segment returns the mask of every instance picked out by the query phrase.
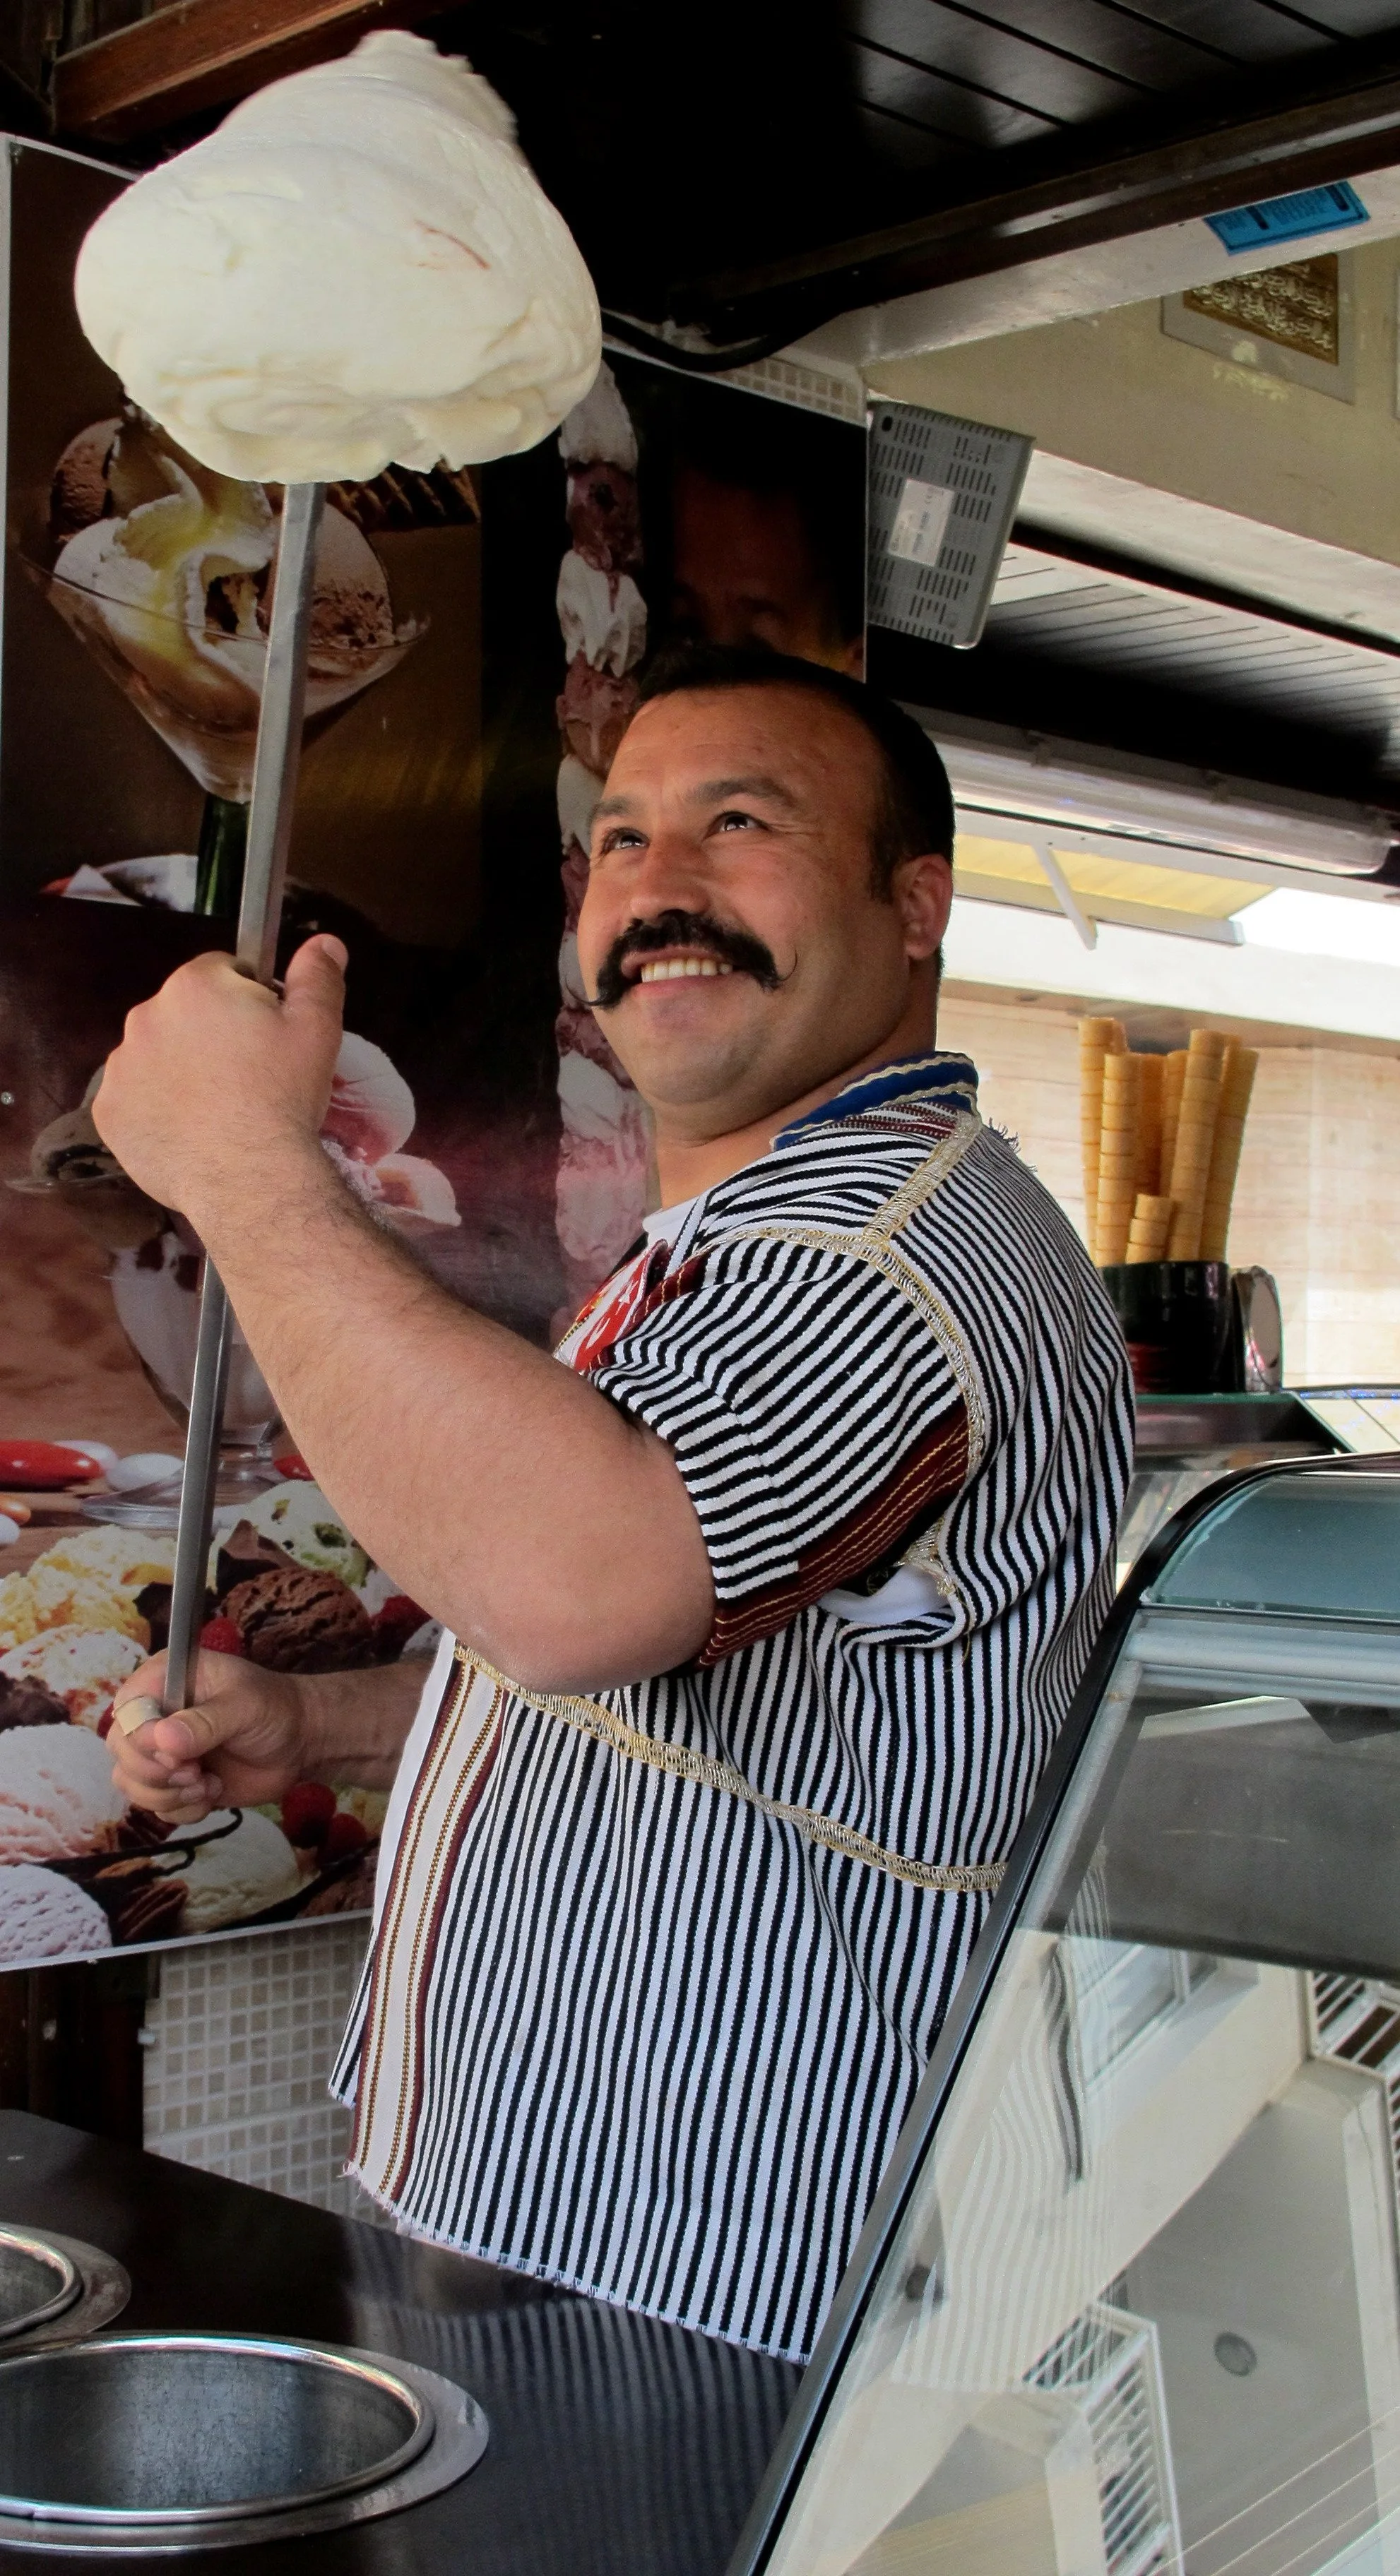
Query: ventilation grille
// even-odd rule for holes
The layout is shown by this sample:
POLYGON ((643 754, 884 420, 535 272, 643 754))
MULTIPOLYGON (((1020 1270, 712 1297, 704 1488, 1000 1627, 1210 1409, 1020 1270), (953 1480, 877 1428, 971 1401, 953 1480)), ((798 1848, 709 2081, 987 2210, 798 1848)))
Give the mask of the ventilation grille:
POLYGON ((908 405, 877 400, 870 411, 868 616, 871 624, 962 650, 975 645, 981 634, 1034 443, 1030 437, 908 405))
POLYGON ((1087 2422, 1093 2450, 1108 2576, 1180 2576, 1181 2546, 1155 2325, 1121 2310, 1095 2301, 1061 2334, 1027 2376, 1031 2384, 1074 2400, 1087 2422))

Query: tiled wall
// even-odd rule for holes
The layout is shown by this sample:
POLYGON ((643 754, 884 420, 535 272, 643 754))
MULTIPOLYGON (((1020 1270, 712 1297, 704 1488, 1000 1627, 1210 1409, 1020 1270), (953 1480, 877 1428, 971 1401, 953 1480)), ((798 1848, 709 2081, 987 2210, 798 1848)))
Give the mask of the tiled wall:
MULTIPOLYGON (((1276 1275, 1283 1301, 1286 1375, 1293 1384, 1400 1379, 1400 1060, 1377 1054, 1265 1045, 1261 1057, 1237 1190, 1228 1252, 1236 1265, 1258 1262, 1276 1275)), ((1018 1135, 1024 1155, 1081 1228, 1084 1216, 1079 1141, 1076 1017, 1010 1002, 947 997, 940 1018, 941 1043, 966 1050, 980 1067, 984 1115, 1018 1135)))
POLYGON ((347 2215, 375 2217, 375 2206, 343 2174, 350 2118, 327 2094, 327 2079, 358 1979, 368 1936, 362 1917, 175 1950, 159 1961, 159 1993, 147 2005, 144 2096, 145 2142, 148 2150, 347 2215))

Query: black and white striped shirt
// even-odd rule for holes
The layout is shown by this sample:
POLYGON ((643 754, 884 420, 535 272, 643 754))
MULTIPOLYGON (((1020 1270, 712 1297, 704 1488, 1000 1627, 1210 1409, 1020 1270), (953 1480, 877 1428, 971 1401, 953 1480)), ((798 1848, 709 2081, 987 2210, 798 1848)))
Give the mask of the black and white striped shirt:
POLYGON ((1114 1534, 1131 1460, 1131 1406, 1122 1338, 1071 1226, 1007 1141, 978 1120, 972 1067, 946 1054, 879 1069, 779 1135, 772 1151, 679 1212, 674 1234, 640 1250, 580 1318, 558 1354, 671 1444, 703 1530, 718 1604, 712 1638, 690 1666, 592 1696, 525 1691, 446 1642, 411 1736, 388 1820, 372 1958, 343 2048, 336 2089, 358 2095, 352 2172, 415 2231, 649 2314, 789 2358, 805 2357, 846 2262, 1112 1591, 1114 1534))

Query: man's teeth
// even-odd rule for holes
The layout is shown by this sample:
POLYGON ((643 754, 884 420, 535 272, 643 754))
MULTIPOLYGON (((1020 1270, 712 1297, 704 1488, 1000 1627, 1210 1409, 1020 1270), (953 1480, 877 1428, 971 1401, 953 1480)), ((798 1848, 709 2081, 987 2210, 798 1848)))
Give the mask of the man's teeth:
POLYGON ((729 975, 734 971, 729 963, 712 958, 686 958, 672 960, 652 961, 641 966, 638 980, 643 983, 682 978, 707 978, 729 975))

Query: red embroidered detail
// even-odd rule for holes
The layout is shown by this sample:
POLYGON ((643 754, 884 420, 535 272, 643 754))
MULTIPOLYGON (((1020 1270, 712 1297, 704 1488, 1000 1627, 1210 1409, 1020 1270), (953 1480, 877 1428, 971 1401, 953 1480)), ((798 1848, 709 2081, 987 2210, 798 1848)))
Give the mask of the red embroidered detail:
POLYGON ((703 1271, 705 1253, 690 1255, 671 1276, 663 1275, 647 1289, 634 1316, 629 1319, 629 1328, 633 1328, 646 1320, 663 1305, 674 1302, 696 1285, 703 1271))
POLYGON ((674 1301, 695 1285, 703 1268, 704 1254, 692 1255, 671 1276, 665 1275, 671 1247, 660 1241, 644 1256, 640 1254, 569 1359, 577 1373, 591 1373, 609 1362, 615 1343, 666 1304, 674 1301))
POLYGON ((959 1489, 967 1474, 970 1452, 966 1411, 961 1403, 899 1463, 877 1492, 800 1559, 795 1572, 739 1600, 719 1605, 711 1635, 697 1660, 702 1669, 789 1624, 804 1609, 851 1576, 861 1574, 900 1549, 919 1522, 925 1522, 959 1489))
POLYGON ((622 1271, 613 1274, 584 1306, 565 1340, 580 1332, 582 1337, 568 1356, 568 1365, 579 1374, 586 1374, 597 1364, 602 1352, 619 1333, 643 1295, 655 1249, 664 1247, 651 1247, 637 1253, 622 1271))

